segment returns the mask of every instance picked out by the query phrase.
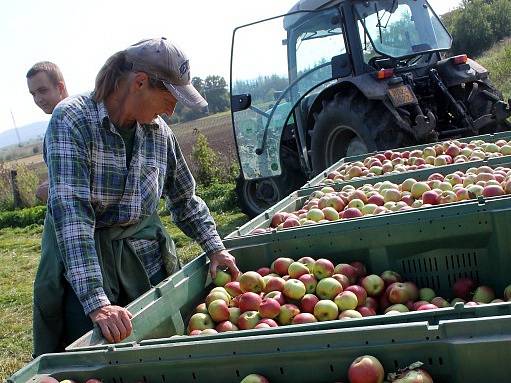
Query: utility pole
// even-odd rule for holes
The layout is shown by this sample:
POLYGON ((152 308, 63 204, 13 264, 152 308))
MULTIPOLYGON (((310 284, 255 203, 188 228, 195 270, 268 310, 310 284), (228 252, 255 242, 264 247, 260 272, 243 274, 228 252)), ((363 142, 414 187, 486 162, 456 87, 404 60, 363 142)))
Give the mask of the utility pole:
POLYGON ((21 141, 19 133, 15 120, 14 115, 12 109, 10 109, 11 116, 13 121, 13 123, 17 138, 18 142, 18 147, 21 147, 21 141))

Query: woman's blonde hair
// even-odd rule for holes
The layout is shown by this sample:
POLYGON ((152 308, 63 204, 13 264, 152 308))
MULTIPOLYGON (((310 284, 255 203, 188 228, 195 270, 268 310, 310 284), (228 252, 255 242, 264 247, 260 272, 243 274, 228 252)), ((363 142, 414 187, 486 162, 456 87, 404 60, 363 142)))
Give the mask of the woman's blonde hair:
MULTIPOLYGON (((99 71, 96 77, 93 99, 97 102, 104 102, 108 96, 118 89, 121 82, 126 79, 130 72, 132 72, 132 67, 131 63, 127 62, 125 52, 121 50, 110 57, 99 71)), ((167 90, 161 81, 149 76, 149 83, 152 88, 158 88, 167 90)))

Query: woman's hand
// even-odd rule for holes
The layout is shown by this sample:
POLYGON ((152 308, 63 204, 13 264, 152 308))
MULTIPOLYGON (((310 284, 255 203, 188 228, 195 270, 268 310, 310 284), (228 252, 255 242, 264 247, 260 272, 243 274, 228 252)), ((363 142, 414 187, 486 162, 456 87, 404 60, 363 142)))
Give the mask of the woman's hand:
POLYGON ((240 274, 240 272, 236 265, 235 258, 226 250, 220 250, 210 255, 210 273, 213 280, 216 276, 217 268, 222 266, 227 267, 232 277, 232 280, 237 280, 240 274))
POLYGON ((131 321, 132 315, 128 310, 123 307, 113 305, 109 305, 100 308, 90 313, 89 316, 94 323, 98 324, 104 337, 111 343, 117 343, 128 337, 132 331, 132 326, 131 321))

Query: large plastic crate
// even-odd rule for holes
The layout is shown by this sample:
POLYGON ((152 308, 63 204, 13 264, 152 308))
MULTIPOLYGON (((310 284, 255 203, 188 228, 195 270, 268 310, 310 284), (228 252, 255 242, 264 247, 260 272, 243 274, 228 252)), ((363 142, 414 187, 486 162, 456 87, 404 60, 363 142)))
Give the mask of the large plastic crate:
POLYGON ((60 380, 69 378, 80 383, 91 377, 101 379, 104 383, 153 382, 177 383, 196 382, 239 382, 245 376, 252 373, 264 374, 272 383, 287 382, 319 383, 346 381, 348 367, 357 356, 368 354, 377 357, 385 367, 386 372, 391 372, 417 361, 423 362, 425 367, 433 376, 435 383, 457 383, 508 382, 511 375, 511 365, 508 361, 508 354, 511 344, 511 316, 446 321, 434 326, 418 323, 316 331, 268 336, 253 336, 237 339, 200 340, 177 344, 163 342, 116 349, 43 355, 9 378, 8 383, 35 383, 41 376, 50 375, 60 380))
MULTIPOLYGON (((440 295, 449 297, 455 280, 463 276, 468 276, 482 283, 491 285, 500 294, 511 281, 511 259, 509 255, 511 247, 511 207, 509 198, 487 201, 476 201, 458 205, 452 209, 432 208, 426 217, 415 210, 383 216, 378 216, 363 223, 359 220, 348 221, 341 225, 330 224, 311 226, 306 230, 290 230, 266 236, 253 236, 237 239, 237 246, 228 246, 242 272, 269 265, 279 256, 288 256, 297 259, 303 256, 324 257, 338 263, 359 260, 366 264, 370 272, 380 273, 389 269, 397 271, 406 279, 434 289, 440 295)), ((203 301, 209 281, 207 260, 204 255, 186 265, 183 269, 131 304, 129 308, 135 315, 133 322, 134 332, 125 342, 137 342, 145 339, 166 337, 183 334, 189 317, 197 304, 203 301)), ((307 331, 326 326, 337 327, 404 322, 412 320, 430 320, 431 315, 443 315, 450 319, 461 313, 455 309, 444 309, 431 313, 408 313, 393 317, 370 317, 348 322, 334 321, 328 324, 311 324, 253 331, 273 333, 293 331, 307 331)), ((105 347, 99 330, 95 329, 72 344, 70 349, 99 345, 105 347)), ((498 314, 480 311, 487 310, 486 306, 476 307, 473 312, 465 308, 459 318, 477 316, 509 314, 509 304, 505 304, 498 314)), ((218 335, 214 338, 247 336, 248 330, 218 335)), ((182 338, 175 337, 170 342, 180 342, 182 338)), ((435 323, 434 316, 430 323, 435 323)))
MULTIPOLYGON (((375 152, 354 156, 347 157, 343 158, 320 173, 312 179, 305 183, 301 188, 308 188, 320 185, 322 185, 324 180, 328 175, 332 171, 339 169, 342 165, 359 161, 364 161, 364 159, 370 156, 373 156, 379 153, 383 153, 383 151, 375 151, 375 152)), ((502 132, 500 133, 483 135, 463 138, 457 139, 458 141, 467 143, 474 140, 482 140, 489 143, 492 143, 502 139, 509 141, 511 138, 511 132, 502 132)), ((414 146, 395 149, 392 151, 399 152, 416 150, 420 150, 434 145, 437 143, 428 143, 414 146)), ((368 178, 364 178, 364 180, 375 180, 380 181, 389 176, 385 174, 380 176, 368 178)), ((349 181, 343 181, 337 183, 344 185, 351 182, 349 181)), ((405 172, 402 174, 408 174, 413 171, 405 172)), ((437 169, 443 167, 436 167, 437 169)))
MULTIPOLYGON (((273 215, 278 212, 292 212, 301 209, 306 201, 314 191, 319 190, 325 186, 317 186, 313 187, 300 189, 294 192, 274 206, 237 229, 225 237, 223 240, 231 246, 237 246, 239 242, 244 242, 238 237, 253 236, 251 233, 255 228, 269 228, 273 215)), ((511 167, 511 156, 500 158, 495 158, 465 163, 448 165, 443 167, 424 169, 411 172, 390 175, 385 177, 385 180, 395 183, 401 183, 409 178, 414 178, 419 181, 427 180, 429 176, 435 173, 439 173, 445 175, 458 171, 465 171, 473 167, 488 166, 494 167, 502 166, 511 167)), ((446 204, 436 207, 416 209, 413 211, 422 216, 427 217, 432 208, 439 208, 445 211, 456 208, 457 206, 472 202, 470 201, 465 201, 454 203, 446 204)), ((371 178, 353 181, 346 183, 357 188, 367 184, 373 185, 378 182, 382 182, 382 179, 371 178)), ((260 242, 261 237, 275 235, 289 231, 303 230, 308 231, 311 226, 301 226, 290 229, 288 229, 277 232, 269 232, 255 235, 260 242)), ((357 221, 364 220, 363 226, 370 220, 379 218, 379 216, 371 216, 357 219, 357 221)), ((345 225, 349 220, 341 220, 330 223, 334 225, 345 225)), ((341 190, 346 184, 335 184, 330 186, 337 190, 341 190)), ((384 217, 389 217, 397 213, 391 213, 382 215, 384 217)), ((317 226, 324 227, 324 223, 317 226)))

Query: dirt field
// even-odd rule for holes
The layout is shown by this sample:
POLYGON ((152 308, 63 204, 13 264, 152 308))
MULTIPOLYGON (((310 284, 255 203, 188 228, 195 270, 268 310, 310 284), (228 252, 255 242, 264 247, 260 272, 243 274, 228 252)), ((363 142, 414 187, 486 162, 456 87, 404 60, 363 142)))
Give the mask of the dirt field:
MULTIPOLYGON (((226 112, 193 121, 180 124, 171 125, 171 128, 176 135, 184 155, 189 165, 193 170, 193 165, 191 157, 192 148, 196 140, 196 136, 199 132, 203 134, 207 137, 210 147, 220 154, 222 162, 225 166, 229 166, 233 161, 237 161, 230 113, 226 112)), ((6 167, 10 167, 14 164, 18 163, 22 163, 36 168, 40 168, 43 162, 42 154, 37 154, 32 156, 7 162, 5 164, 6 167)))

